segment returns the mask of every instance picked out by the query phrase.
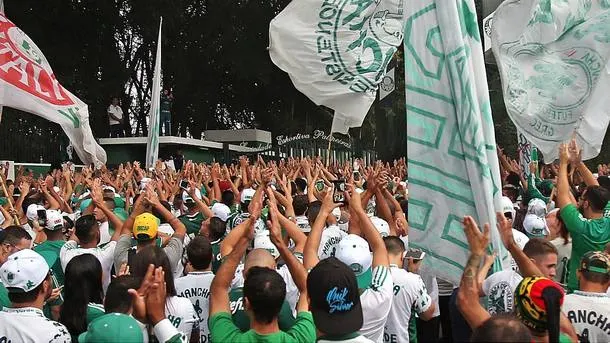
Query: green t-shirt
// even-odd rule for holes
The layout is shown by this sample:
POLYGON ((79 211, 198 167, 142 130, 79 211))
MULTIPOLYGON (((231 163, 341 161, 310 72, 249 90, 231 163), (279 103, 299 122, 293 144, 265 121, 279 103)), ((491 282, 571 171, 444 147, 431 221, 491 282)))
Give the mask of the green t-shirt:
POLYGON ((188 214, 180 216, 179 219, 186 227, 187 235, 198 235, 200 231, 202 222, 205 220, 204 215, 199 212, 195 213, 197 214, 192 215, 188 215, 188 214))
MULTIPOLYGON (((87 306, 86 315, 86 320, 87 326, 94 320, 104 315, 105 315, 105 311, 102 305, 93 303, 89 303, 87 306)), ((78 342, 78 335, 74 336, 72 336, 72 342, 78 342)))
MULTIPOLYGON (((250 320, 245 310, 243 296, 243 288, 235 288, 229 292, 231 312, 234 325, 236 325, 238 329, 244 332, 248 331, 250 328, 250 320)), ((281 331, 287 331, 295 325, 295 319, 288 303, 284 301, 278 317, 278 323, 281 331)), ((211 330, 211 324, 210 326, 210 332, 211 330)))
POLYGON ((61 266, 60 257, 59 259, 61 249, 66 242, 62 240, 60 241, 46 241, 36 246, 33 250, 41 255, 45 260, 53 273, 54 280, 53 288, 57 288, 64 285, 64 281, 65 277, 61 266))
POLYGON ((409 332, 409 342, 412 343, 418 343, 417 332, 417 316, 415 312, 416 311, 412 311, 410 320, 409 321, 408 334, 409 332))
POLYGON ((315 342, 316 338, 316 331, 311 312, 299 312, 292 328, 287 331, 280 331, 276 333, 264 335, 258 334, 254 330, 250 330, 243 332, 234 324, 229 313, 221 312, 210 317, 209 322, 209 326, 212 338, 212 342, 259 342, 263 343, 267 342, 271 343, 286 342, 315 342))
POLYGON ((572 239, 572 250, 570 259, 568 263, 568 289, 573 291, 578 289, 578 283, 576 273, 581 259, 584 254, 590 251, 602 251, 610 240, 610 218, 605 217, 589 220, 583 217, 578 210, 572 203, 561 209, 561 216, 572 239))
POLYGON ((8 291, 4 285, 0 281, 0 310, 3 308, 9 308, 12 306, 11 302, 8 297, 8 291))

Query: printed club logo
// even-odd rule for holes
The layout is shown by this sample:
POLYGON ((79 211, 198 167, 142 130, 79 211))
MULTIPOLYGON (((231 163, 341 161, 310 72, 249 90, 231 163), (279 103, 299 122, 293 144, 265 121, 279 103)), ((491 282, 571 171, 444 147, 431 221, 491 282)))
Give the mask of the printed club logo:
POLYGON ((394 84, 394 80, 391 76, 387 75, 385 75, 380 85, 381 89, 386 92, 388 92, 388 93, 393 91, 395 86, 394 84))
POLYGON ((40 99, 55 105, 65 106, 74 104, 67 92, 59 83, 53 74, 51 67, 41 51, 29 37, 4 16, 0 14, 0 78, 9 84, 22 90, 40 99))

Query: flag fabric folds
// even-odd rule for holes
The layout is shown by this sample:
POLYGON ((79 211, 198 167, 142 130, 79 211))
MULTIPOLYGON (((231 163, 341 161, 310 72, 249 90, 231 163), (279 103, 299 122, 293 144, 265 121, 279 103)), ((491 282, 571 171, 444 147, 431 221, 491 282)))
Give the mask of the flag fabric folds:
POLYGON ((158 158, 159 146, 159 135, 160 113, 161 76, 161 39, 162 19, 161 17, 159 28, 157 48, 155 60, 151 100, 151 105, 149 115, 149 125, 146 155, 146 168, 153 168, 158 158))
POLYGON ((90 127, 89 120, 88 106, 62 86, 56 78, 49 63, 42 52, 30 38, 0 12, 0 105, 10 107, 35 114, 60 125, 72 143, 77 154, 84 163, 93 163, 98 167, 106 162, 106 153, 97 143, 94 138, 90 127))
POLYGON ((271 21, 269 31, 270 45, 269 49, 271 59, 279 68, 288 73, 295 87, 318 105, 324 105, 334 110, 333 126, 332 131, 347 134, 349 127, 360 127, 376 96, 378 86, 386 72, 387 66, 402 40, 403 34, 404 12, 407 2, 403 0, 294 0, 271 21))
POLYGON ((491 226, 491 247, 501 255, 495 266, 508 265, 507 251, 503 248, 496 226, 494 204, 499 204, 501 188, 493 125, 481 42, 473 0, 423 0, 408 3, 404 34, 406 99, 408 141, 410 246, 423 249, 428 255, 425 264, 440 278, 458 284, 469 253, 469 249, 461 221, 465 215, 471 215, 481 226, 488 222, 491 226))
POLYGON ((569 0, 559 1, 537 0, 506 0, 495 12, 492 33, 492 47, 499 67, 507 112, 516 126, 544 155, 547 162, 557 157, 559 144, 570 139, 574 136, 583 150, 583 159, 591 159, 599 154, 610 118, 610 63, 610 2, 605 0, 569 0))

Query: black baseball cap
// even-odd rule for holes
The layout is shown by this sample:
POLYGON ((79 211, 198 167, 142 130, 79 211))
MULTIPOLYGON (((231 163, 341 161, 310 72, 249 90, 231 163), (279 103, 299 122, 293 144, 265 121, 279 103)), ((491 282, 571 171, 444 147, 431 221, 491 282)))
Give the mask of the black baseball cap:
POLYGON ((321 261, 310 271, 307 281, 307 288, 310 299, 310 307, 316 327, 326 336, 341 336, 359 331, 363 324, 363 316, 358 285, 354 272, 346 265, 335 257, 330 257, 321 261))

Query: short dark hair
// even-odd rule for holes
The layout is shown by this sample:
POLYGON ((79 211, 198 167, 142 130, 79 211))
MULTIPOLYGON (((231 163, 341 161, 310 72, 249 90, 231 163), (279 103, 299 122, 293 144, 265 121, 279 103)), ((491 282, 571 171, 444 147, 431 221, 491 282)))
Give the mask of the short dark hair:
POLYGON ((209 232, 210 240, 212 241, 216 241, 223 238, 226 232, 226 222, 221 219, 217 217, 214 217, 210 218, 209 228, 209 232))
POLYGON ((610 191, 610 177, 606 176, 599 176, 597 179, 599 185, 605 189, 610 191))
POLYGON ((610 282, 610 275, 606 273, 607 274, 598 273, 585 270, 580 270, 580 272, 583 278, 592 283, 598 284, 602 284, 602 285, 607 283, 610 282))
POLYGON ((295 215, 299 216, 303 216, 307 212, 309 203, 308 197, 305 195, 298 195, 293 198, 293 206, 295 213, 295 215))
POLYGON ((108 197, 103 197, 103 200, 105 204, 111 211, 115 209, 116 205, 114 198, 108 197))
POLYGON ((197 236, 187 245, 186 250, 188 259, 192 266, 197 270, 201 270, 209 268, 212 258, 212 250, 211 245, 209 239, 203 236, 197 236))
POLYGON ((84 243, 88 243, 92 242, 95 237, 93 228, 95 228, 98 224, 93 214, 92 214, 82 216, 76 220, 75 225, 75 233, 80 242, 84 243))
POLYGON ((589 203, 593 211, 598 212, 602 212, 607 204, 608 200, 610 197, 610 192, 604 188, 599 186, 588 186, 584 195, 585 198, 589 203))
POLYGON ((0 243, 5 243, 14 246, 20 243, 22 239, 31 240, 33 239, 27 231, 20 226, 12 225, 2 231, 2 234, 0 239, 0 243))
POLYGON ((553 254, 558 255, 557 248, 551 243, 541 238, 531 238, 526 244, 523 249, 523 251, 528 257, 533 258, 549 254, 553 254))
POLYGON ((21 304, 24 303, 30 303, 36 300, 43 288, 44 281, 49 281, 51 277, 49 273, 43 282, 42 282, 35 288, 27 292, 8 292, 8 297, 11 303, 21 304))
POLYGON ((274 270, 264 267, 253 266, 249 269, 246 276, 244 284, 243 292, 249 303, 253 314, 256 321, 267 324, 271 323, 278 315, 284 302, 286 294, 286 284, 280 275, 274 270))
POLYGON ((137 277, 144 278, 150 264, 153 264, 156 268, 161 266, 165 274, 166 292, 168 296, 176 296, 177 292, 175 286, 172 266, 167 255, 162 248, 155 245, 149 245, 139 250, 134 257, 130 267, 132 275, 137 277))
POLYGON ((318 200, 309 203, 307 213, 307 217, 310 224, 312 227, 315 222, 319 214, 320 210, 321 210, 322 202, 318 200))
POLYGON ((399 237, 395 236, 388 236, 383 238, 384 243, 387 251, 390 254, 394 255, 398 255, 402 254, 405 250, 405 246, 404 243, 399 237))
POLYGON ((222 203, 230 207, 231 206, 232 206, 235 199, 235 196, 232 190, 226 190, 221 193, 221 203, 222 203))
POLYGON ((495 315, 488 319, 480 326, 474 329, 470 341, 473 342, 531 342, 532 340, 531 334, 529 330, 520 320, 513 316, 508 314, 502 314, 498 315, 495 315))
MULTIPOLYGON (((155 217, 159 219, 160 223, 164 224, 168 222, 166 220, 164 217, 161 213, 162 212, 153 207, 152 209, 152 213, 155 217)), ((164 208, 170 212, 171 212, 171 206, 168 201, 163 200, 159 202, 164 208)))
POLYGON ((123 275, 113 279, 108 288, 104 300, 104 308, 106 313, 120 313, 127 314, 131 308, 132 304, 132 298, 127 291, 130 289, 138 289, 142 280, 136 276, 128 275, 123 275))
POLYGON ((304 192, 307 186, 307 182, 305 179, 301 178, 296 178, 294 182, 297 187, 297 191, 300 192, 304 192))

